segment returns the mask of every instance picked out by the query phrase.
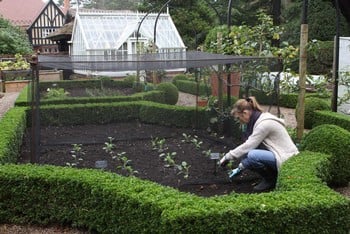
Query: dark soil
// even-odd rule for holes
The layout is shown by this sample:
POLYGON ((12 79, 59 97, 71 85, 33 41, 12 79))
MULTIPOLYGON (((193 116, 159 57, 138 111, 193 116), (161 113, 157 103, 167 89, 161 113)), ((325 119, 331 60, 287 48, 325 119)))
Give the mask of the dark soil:
MULTIPOLYGON (((224 153, 235 146, 232 139, 214 137, 203 131, 176 128, 146 124, 135 122, 101 125, 70 126, 60 127, 46 127, 41 129, 41 142, 39 164, 50 164, 60 166, 65 166, 69 163, 75 162, 72 156, 73 144, 80 144, 84 153, 80 156, 82 160, 78 162, 77 168, 96 168, 96 161, 106 160, 108 165, 104 170, 126 175, 131 175, 121 168, 121 162, 114 158, 103 149, 109 137, 113 137, 114 151, 114 156, 123 152, 128 159, 133 170, 139 172, 134 175, 140 178, 176 188, 181 191, 196 194, 200 196, 210 196, 227 194, 232 192, 241 193, 251 193, 254 185, 259 180, 259 176, 249 171, 245 171, 231 182, 228 178, 227 171, 216 165, 216 161, 205 155, 202 151, 224 153), (176 166, 167 167, 163 157, 158 156, 162 153, 169 154, 176 152, 174 160, 177 166, 184 161, 190 165, 188 179, 184 178, 184 174, 180 174, 176 166), (156 138, 165 140, 164 151, 159 152, 159 148, 154 150, 152 144, 156 138), (194 142, 186 142, 183 134, 189 136, 190 141, 203 142, 198 149, 194 142)), ((22 148, 20 163, 28 162, 30 157, 30 136, 26 136, 22 148)))

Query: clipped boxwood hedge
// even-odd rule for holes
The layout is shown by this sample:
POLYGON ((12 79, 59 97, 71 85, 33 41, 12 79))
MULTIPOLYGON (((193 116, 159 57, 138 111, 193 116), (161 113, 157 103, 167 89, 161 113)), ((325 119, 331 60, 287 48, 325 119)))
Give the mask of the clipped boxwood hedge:
POLYGON ((22 143, 22 138, 25 132, 27 126, 26 123, 26 108, 22 107, 20 108, 13 108, 8 111, 0 120, 0 163, 12 163, 17 162, 18 154, 19 150, 22 143))
MULTIPOLYGON (((154 123, 182 127, 192 127, 196 126, 200 128, 208 128, 209 120, 208 112, 201 108, 176 106, 144 101, 134 101, 132 102, 100 103, 81 104, 69 105, 41 106, 40 111, 41 125, 75 125, 96 124, 100 124, 133 120, 137 119, 147 123, 154 123)), ((30 115, 30 111, 28 114, 29 122, 31 121, 30 115)))
POLYGON ((170 83, 161 83, 156 86, 156 89, 161 91, 165 93, 164 98, 164 102, 165 104, 174 105, 177 103, 179 95, 179 93, 178 89, 174 84, 170 83))
POLYGON ((350 131, 350 116, 340 113, 329 111, 315 111, 314 116, 314 122, 313 126, 316 126, 324 124, 333 124, 341 127, 349 131, 350 131))
POLYGON ((211 87, 205 84, 200 82, 198 83, 194 81, 189 80, 175 79, 177 80, 173 81, 174 85, 178 88, 179 91, 187 93, 198 96, 206 96, 206 97, 211 95, 211 87))
POLYGON ((345 186, 349 183, 350 179, 350 132, 336 125, 324 124, 325 125, 320 125, 311 130, 304 138, 301 143, 301 149, 306 150, 331 154, 330 160, 330 164, 328 168, 331 178, 327 180, 332 184, 345 186))
POLYGON ((78 169, 65 167, 26 165, 16 165, 12 164, 0 166, 0 221, 10 223, 31 223, 43 225, 55 223, 65 224, 69 223, 74 227, 82 227, 102 233, 260 233, 347 233, 350 228, 350 201, 326 186, 318 175, 329 166, 327 162, 329 156, 320 153, 304 152, 285 163, 282 169, 277 188, 274 192, 257 194, 233 194, 217 197, 205 198, 180 192, 174 189, 162 186, 149 181, 143 181, 134 177, 123 177, 116 174, 90 169, 78 169))
MULTIPOLYGON (((304 150, 297 156, 293 157, 282 166, 275 191, 267 193, 253 194, 235 194, 206 198, 185 193, 147 181, 92 169, 78 169, 65 167, 7 164, 0 166, 0 220, 4 223, 41 224, 69 224, 75 227, 82 227, 102 233, 270 233, 348 233, 350 229, 350 200, 342 196, 326 186, 332 173, 331 166, 333 156, 304 150)), ((195 115, 196 108, 179 107, 142 101, 113 103, 46 106, 41 108, 42 123, 69 124, 102 123, 110 121, 121 121, 138 118, 156 123, 162 123, 160 117, 164 115, 163 124, 167 120, 180 123, 187 122, 191 127, 191 115, 195 115)), ((24 108, 14 107, 9 113, 11 118, 0 120, 0 126, 13 117, 18 119, 11 124, 12 129, 16 125, 25 126, 24 108), (15 115, 18 111, 22 115, 15 115)), ((17 142, 21 141, 22 135, 13 130, 4 132, 3 138, 17 138, 17 142)), ((4 161, 12 154, 18 153, 19 148, 13 151, 3 150, 1 156, 4 161)), ((5 144, 1 147, 9 148, 12 146, 5 144)), ((13 140, 6 143, 12 144, 13 140)))
POLYGON ((328 102, 322 99, 314 97, 310 97, 305 99, 305 111, 304 126, 306 129, 310 129, 313 127, 315 119, 315 111, 320 110, 331 110, 331 108, 328 102))

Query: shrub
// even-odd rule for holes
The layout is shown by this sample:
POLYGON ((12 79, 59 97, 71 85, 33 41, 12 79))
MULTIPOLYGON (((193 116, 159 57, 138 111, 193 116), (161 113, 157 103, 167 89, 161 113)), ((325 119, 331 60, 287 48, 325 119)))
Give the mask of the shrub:
POLYGON ((176 82, 179 80, 188 80, 193 79, 192 77, 185 74, 179 74, 175 76, 174 77, 172 81, 176 86, 176 82))
POLYGON ((301 146, 301 150, 306 150, 331 154, 330 161, 330 166, 329 168, 331 177, 327 182, 331 184, 340 185, 346 185, 350 180, 350 132, 338 126, 329 124, 325 124, 316 127, 307 134, 302 141, 301 146))
POLYGON ((333 124, 341 127, 349 131, 350 131, 350 119, 348 115, 345 115, 341 113, 329 111, 317 111, 313 114, 315 115, 314 122, 314 127, 319 125, 326 124, 333 124))
POLYGON ((179 95, 179 92, 177 88, 174 84, 170 83, 161 83, 157 86, 157 90, 163 91, 164 93, 165 104, 174 105, 177 103, 179 95))
POLYGON ((305 111, 304 124, 304 128, 309 129, 310 129, 313 127, 314 121, 314 114, 316 110, 331 110, 330 105, 324 100, 319 98, 311 97, 305 99, 305 111))

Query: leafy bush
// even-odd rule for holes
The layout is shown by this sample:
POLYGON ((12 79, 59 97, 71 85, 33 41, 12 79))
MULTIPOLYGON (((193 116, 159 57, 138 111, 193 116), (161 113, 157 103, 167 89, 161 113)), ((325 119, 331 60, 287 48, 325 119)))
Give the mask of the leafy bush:
POLYGON ((25 60, 21 54, 15 54, 15 56, 14 60, 2 61, 0 63, 0 70, 27 70, 30 68, 30 64, 25 60))
POLYGON ((64 98, 66 98, 69 93, 67 92, 62 88, 51 88, 53 89, 48 88, 47 91, 47 92, 44 97, 46 99, 64 98))
POLYGON ((174 105, 177 103, 179 95, 179 92, 177 88, 174 84, 170 83, 160 83, 157 87, 156 89, 164 92, 165 104, 174 105))
POLYGON ((176 86, 176 82, 179 80, 193 80, 193 76, 191 76, 184 74, 179 74, 175 76, 174 77, 172 81, 176 86))
POLYGON ((331 177, 327 182, 331 184, 342 185, 346 185, 350 180, 350 132, 340 127, 335 125, 326 124, 318 126, 313 129, 306 135, 302 141, 301 146, 301 150, 306 150, 331 154, 329 168, 331 177))
POLYGON ((1 17, 0 18, 0 42, 1 40, 0 47, 0 54, 14 54, 18 53, 23 54, 28 54, 32 53, 32 49, 30 44, 26 33, 21 29, 20 28, 13 25, 7 20, 1 17))
POLYGON ((311 97, 305 99, 305 109, 304 124, 304 128, 309 129, 310 129, 313 127, 314 121, 314 112, 317 110, 331 110, 330 105, 324 100, 319 98, 311 97))

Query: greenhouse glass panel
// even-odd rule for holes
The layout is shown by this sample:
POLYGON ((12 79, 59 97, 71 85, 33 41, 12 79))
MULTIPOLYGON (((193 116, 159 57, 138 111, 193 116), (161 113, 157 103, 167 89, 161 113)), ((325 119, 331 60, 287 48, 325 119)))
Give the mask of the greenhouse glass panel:
POLYGON ((137 51, 136 41, 137 39, 146 47, 154 41, 154 32, 156 29, 156 47, 159 52, 185 51, 186 47, 183 42, 169 14, 160 14, 157 23, 157 27, 155 28, 156 19, 159 14, 153 13, 149 14, 143 13, 124 11, 112 11, 80 10, 76 16, 76 20, 73 31, 72 55, 79 55, 88 54, 85 50, 119 50, 122 46, 123 54, 130 54, 145 51, 141 48, 137 51), (139 28, 139 35, 136 40, 136 33, 139 28), (139 25, 142 19, 144 19, 141 25, 139 25), (127 45, 125 50, 125 45, 127 45))

